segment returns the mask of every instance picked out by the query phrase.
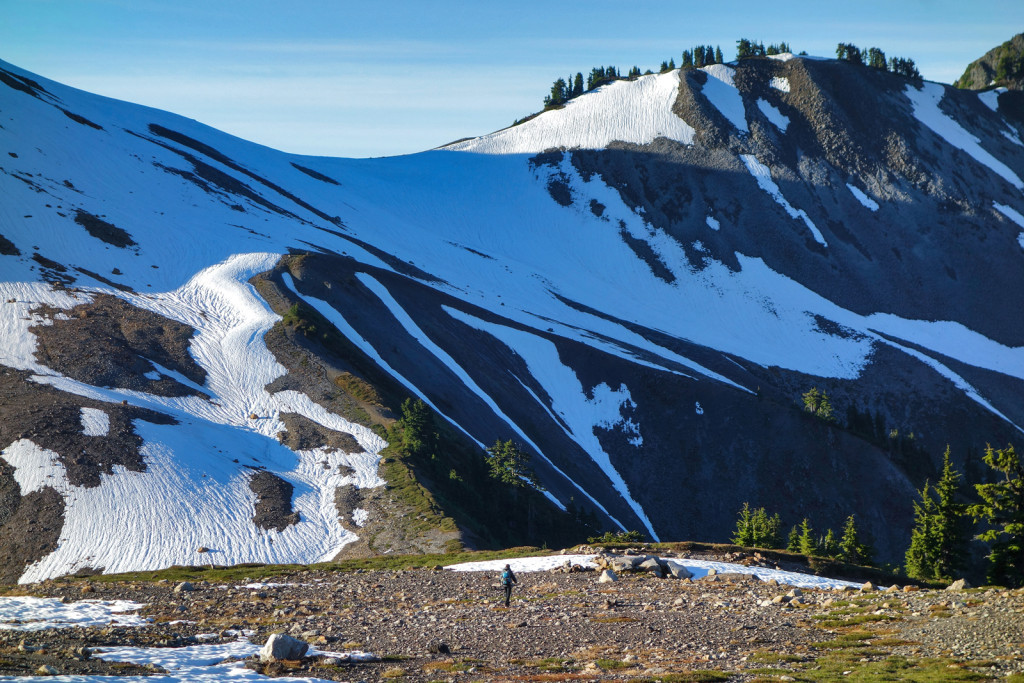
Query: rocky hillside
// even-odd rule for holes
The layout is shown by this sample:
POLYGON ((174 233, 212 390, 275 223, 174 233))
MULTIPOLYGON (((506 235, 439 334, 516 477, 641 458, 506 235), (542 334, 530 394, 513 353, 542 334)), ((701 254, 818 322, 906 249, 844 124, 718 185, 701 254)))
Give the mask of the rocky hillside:
POLYGON ((0 443, 0 547, 7 580, 33 581, 76 571, 123 571, 175 564, 318 561, 338 556, 533 542, 555 545, 597 530, 639 530, 651 539, 725 540, 744 501, 780 514, 787 528, 808 516, 816 529, 838 528, 853 513, 884 561, 900 558, 908 540, 913 492, 932 476, 947 444, 970 481, 985 476, 980 450, 1017 439, 1024 424, 1024 324, 1017 312, 1024 285, 1024 125, 998 98, 844 63, 785 55, 617 81, 503 131, 408 157, 359 160, 297 157, 254 145, 177 116, 85 94, 0 63, 0 314, 0 443), (493 479, 485 450, 499 441, 519 444, 543 491, 515 476, 493 479), (812 388, 829 400, 812 415, 802 399, 812 388))
POLYGON ((1003 87, 1013 90, 1024 90, 1024 33, 1015 36, 971 63, 954 85, 960 88, 979 90, 995 86, 1003 87))

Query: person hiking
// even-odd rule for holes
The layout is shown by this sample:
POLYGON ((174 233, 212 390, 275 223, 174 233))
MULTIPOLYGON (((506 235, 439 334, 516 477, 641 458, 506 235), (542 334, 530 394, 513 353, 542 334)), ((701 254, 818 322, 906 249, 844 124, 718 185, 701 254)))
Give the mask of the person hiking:
POLYGON ((516 577, 509 564, 506 564, 500 576, 500 582, 504 592, 504 601, 505 607, 509 607, 513 584, 517 584, 518 582, 516 577))

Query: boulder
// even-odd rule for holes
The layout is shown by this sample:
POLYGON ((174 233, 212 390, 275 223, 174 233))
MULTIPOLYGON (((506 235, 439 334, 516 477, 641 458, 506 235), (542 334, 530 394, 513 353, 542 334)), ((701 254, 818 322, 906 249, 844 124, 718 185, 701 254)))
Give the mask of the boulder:
POLYGON ((970 587, 969 583, 964 579, 962 578, 955 581, 948 586, 946 590, 954 591, 959 590, 963 590, 970 587))
POLYGON ((177 593, 194 591, 195 589, 194 585, 187 581, 185 581, 178 584, 174 587, 173 592, 177 593))
POLYGON ((601 583, 609 583, 618 581, 618 577, 615 571, 611 569, 606 569, 602 571, 598 580, 601 583))
POLYGON ((308 643, 283 633, 275 633, 270 636, 260 652, 260 660, 266 662, 278 660, 298 660, 303 658, 309 647, 308 643))
POLYGON ((876 586, 872 582, 868 581, 861 586, 860 590, 865 593, 869 592, 873 592, 876 590, 876 586))
POLYGON ((677 562, 668 560, 670 561, 665 561, 665 567, 670 576, 677 579, 691 579, 693 575, 685 566, 677 562))

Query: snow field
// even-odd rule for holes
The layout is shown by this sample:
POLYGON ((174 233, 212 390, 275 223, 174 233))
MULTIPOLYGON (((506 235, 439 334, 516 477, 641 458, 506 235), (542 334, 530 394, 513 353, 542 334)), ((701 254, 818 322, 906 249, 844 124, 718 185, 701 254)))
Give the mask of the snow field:
POLYGON ((677 70, 663 74, 643 76, 633 81, 615 81, 570 100, 563 108, 547 111, 524 123, 477 138, 448 145, 445 150, 475 152, 489 154, 534 154, 556 147, 591 149, 602 149, 615 140, 644 145, 661 136, 685 144, 692 144, 695 130, 670 111, 678 90, 679 74, 677 70))
MULTIPOLYGON (((64 377, 45 375, 35 379, 70 392, 109 402, 128 401, 175 416, 185 429, 136 422, 147 470, 139 474, 118 468, 95 488, 70 486, 56 455, 24 440, 4 448, 3 457, 13 466, 23 494, 50 485, 65 496, 67 511, 57 550, 28 568, 20 581, 36 581, 88 567, 103 567, 108 573, 193 563, 199 546, 211 548, 208 557, 226 565, 241 562, 311 562, 328 560, 356 536, 339 525, 333 492, 338 485, 382 486, 375 470, 384 441, 367 428, 347 422, 294 391, 267 395, 264 386, 284 372, 263 344, 263 335, 277 319, 246 282, 251 275, 271 268, 278 258, 272 254, 239 255, 203 271, 175 292, 130 296, 130 302, 197 328, 190 352, 209 374, 203 391, 213 395, 212 402, 195 397, 168 398, 127 391, 97 389, 64 377), (280 532, 257 529, 251 521, 255 497, 248 485, 250 475, 231 460, 272 471, 294 485, 293 506, 302 521, 280 532), (276 435, 284 426, 276 416, 282 411, 297 412, 322 425, 352 434, 365 450, 361 453, 346 454, 324 449, 294 453, 276 442, 276 435), (343 466, 354 468, 355 475, 340 475, 343 466)), ((27 330, 27 323, 8 332, 22 365, 28 365, 34 338, 27 330)), ((86 433, 104 433, 102 410, 82 409, 86 433)))

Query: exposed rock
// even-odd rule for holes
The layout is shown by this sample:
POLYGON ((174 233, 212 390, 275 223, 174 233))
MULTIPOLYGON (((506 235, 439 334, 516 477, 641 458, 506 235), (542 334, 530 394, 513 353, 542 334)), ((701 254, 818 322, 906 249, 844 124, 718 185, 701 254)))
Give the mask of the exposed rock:
POLYGON ((601 583, 612 583, 618 581, 618 577, 615 571, 611 569, 606 569, 601 572, 598 581, 601 583))
POLYGON ((260 660, 266 662, 281 660, 298 660, 304 657, 309 648, 309 644, 303 641, 283 633, 275 633, 270 636, 260 652, 260 660))

